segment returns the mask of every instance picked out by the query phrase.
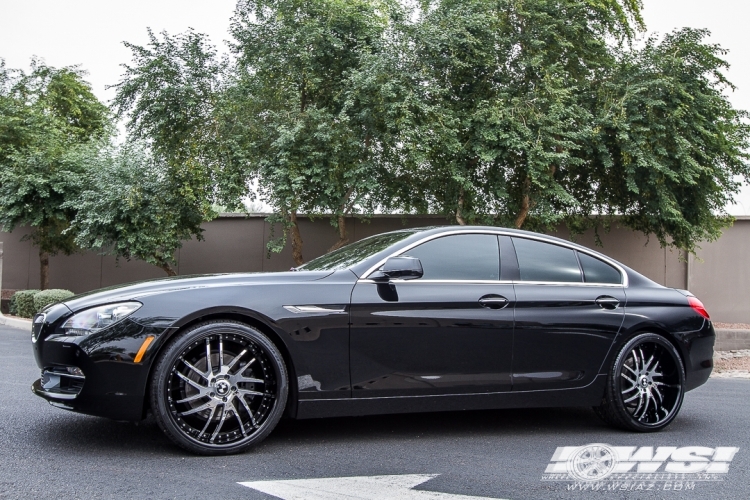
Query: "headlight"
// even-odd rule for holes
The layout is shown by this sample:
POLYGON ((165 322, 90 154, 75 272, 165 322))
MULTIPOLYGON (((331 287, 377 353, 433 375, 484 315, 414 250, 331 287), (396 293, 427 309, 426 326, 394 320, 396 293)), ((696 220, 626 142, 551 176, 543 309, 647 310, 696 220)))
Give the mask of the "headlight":
POLYGON ((143 305, 138 302, 124 302, 92 308, 82 311, 73 316, 63 324, 62 329, 66 335, 73 336, 77 336, 88 335, 108 327, 118 322, 133 313, 143 305))

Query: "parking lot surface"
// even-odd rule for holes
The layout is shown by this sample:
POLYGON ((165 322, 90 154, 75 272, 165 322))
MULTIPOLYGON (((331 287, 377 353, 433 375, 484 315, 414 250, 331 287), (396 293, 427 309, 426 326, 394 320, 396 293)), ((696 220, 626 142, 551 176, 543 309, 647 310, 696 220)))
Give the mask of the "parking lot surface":
POLYGON ((559 498, 702 498, 747 499, 750 480, 750 433, 747 428, 750 411, 750 380, 711 379, 706 385, 687 394, 680 416, 665 431, 654 434, 639 434, 611 429, 602 423, 590 409, 531 409, 438 413, 282 422, 264 443, 244 455, 224 457, 196 457, 172 445, 151 420, 138 425, 79 415, 54 408, 30 393, 30 385, 38 376, 27 331, 0 326, 0 498, 240 498, 255 499, 286 498, 449 498, 474 497, 520 499, 559 498), (645 480, 623 478, 592 483, 558 480, 548 471, 576 449, 598 442, 610 449, 637 451, 630 460, 642 460, 649 452, 669 454, 674 447, 698 462, 674 462, 677 453, 663 463, 673 467, 700 468, 709 463, 725 472, 704 475, 702 480, 691 481, 665 475, 645 480))

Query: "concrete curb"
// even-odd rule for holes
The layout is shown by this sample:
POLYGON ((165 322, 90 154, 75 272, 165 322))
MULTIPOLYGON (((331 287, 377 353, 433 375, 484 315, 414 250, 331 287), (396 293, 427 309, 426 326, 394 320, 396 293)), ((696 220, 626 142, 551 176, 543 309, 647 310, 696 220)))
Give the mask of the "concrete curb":
POLYGON ((750 349, 750 330, 734 329, 715 329, 716 335, 716 341, 714 349, 717 351, 724 351, 750 349))
POLYGON ((24 330, 30 333, 32 324, 31 320, 23 319, 12 318, 5 316, 0 313, 0 325, 3 325, 15 328, 24 330))

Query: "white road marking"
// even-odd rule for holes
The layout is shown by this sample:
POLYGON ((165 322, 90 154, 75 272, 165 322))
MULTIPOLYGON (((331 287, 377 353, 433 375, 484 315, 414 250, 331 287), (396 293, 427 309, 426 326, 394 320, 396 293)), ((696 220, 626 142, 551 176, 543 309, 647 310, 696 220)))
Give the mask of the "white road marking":
POLYGON ((428 499, 435 500, 455 499, 474 500, 478 499, 493 500, 488 498, 418 490, 411 489, 439 475, 437 474, 413 474, 411 475, 394 475, 343 477, 308 479, 269 481, 240 482, 239 484, 285 500, 380 500, 384 499, 395 500, 424 500, 428 499))

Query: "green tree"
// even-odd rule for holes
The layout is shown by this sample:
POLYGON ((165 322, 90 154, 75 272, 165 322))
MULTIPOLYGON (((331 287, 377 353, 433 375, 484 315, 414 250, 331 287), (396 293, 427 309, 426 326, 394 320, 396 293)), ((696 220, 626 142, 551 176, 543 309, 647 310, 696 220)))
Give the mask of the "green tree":
POLYGON ((587 95, 600 70, 613 64, 607 40, 625 42, 641 24, 638 1, 519 0, 443 0, 423 3, 421 17, 412 29, 413 50, 409 53, 415 98, 410 107, 412 129, 406 130, 409 168, 404 170, 405 182, 396 183, 408 190, 399 197, 408 210, 438 212, 454 218, 460 224, 481 222, 506 225, 544 227, 560 220, 577 202, 564 187, 565 170, 582 161, 574 153, 592 132, 587 95), (534 220, 527 220, 533 209, 534 220))
POLYGON ((285 232, 270 247, 279 251, 290 234, 294 262, 304 262, 298 213, 329 217, 340 233, 335 248, 347 243, 346 216, 366 216, 377 210, 442 214, 460 224, 484 223, 543 230, 564 222, 574 231, 614 220, 690 251, 698 240, 715 238, 730 219, 722 209, 738 188, 737 178, 748 177, 746 114, 732 108, 723 92, 732 85, 722 77, 722 48, 704 43, 705 31, 684 30, 634 49, 633 36, 644 29, 640 0, 424 0, 413 13, 394 0, 241 0, 231 24, 235 62, 219 62, 205 36, 191 32, 173 37, 152 35, 146 47, 131 46, 134 61, 117 87, 116 108, 134 137, 145 140, 190 207, 201 206, 206 219, 213 203, 238 210, 255 189, 272 207, 285 232))
POLYGON ((182 242, 191 238, 202 239, 202 223, 204 219, 201 203, 197 204, 182 196, 181 191, 169 174, 169 167, 151 154, 142 143, 127 143, 121 146, 91 147, 81 153, 81 163, 85 165, 86 174, 80 195, 67 203, 76 209, 77 213, 71 224, 76 243, 84 248, 100 249, 119 258, 142 260, 160 268, 169 276, 176 276, 174 253, 182 246, 182 242))
POLYGON ((591 214, 619 216, 620 223, 649 235, 654 234, 661 245, 671 245, 693 252, 697 241, 715 240, 732 220, 724 209, 741 186, 738 180, 750 178, 749 151, 750 128, 747 124, 747 113, 733 108, 723 93, 724 89, 734 89, 721 72, 729 66, 721 57, 726 53, 718 45, 704 43, 708 31, 683 28, 660 39, 651 36, 642 49, 617 52, 617 63, 610 67, 599 85, 595 103, 594 135, 590 147, 579 149, 580 162, 570 174, 569 190, 579 202, 581 221, 592 223, 591 214))
POLYGON ((131 139, 146 143, 157 161, 167 169, 161 173, 170 179, 173 187, 191 209, 198 207, 204 220, 216 217, 211 205, 217 201, 217 175, 228 162, 219 133, 220 127, 216 115, 221 83, 221 63, 217 60, 215 50, 205 35, 191 31, 174 36, 164 33, 159 37, 149 30, 149 42, 146 47, 124 42, 132 52, 132 63, 123 65, 125 71, 119 83, 113 86, 117 91, 112 103, 116 116, 127 119, 127 129, 131 139))
POLYGON ((542 230, 564 222, 575 232, 603 222, 606 228, 616 215, 619 224, 656 236, 660 243, 694 251, 696 241, 716 238, 730 221, 723 208, 740 186, 736 179, 748 178, 748 130, 745 113, 732 108, 723 91, 733 86, 720 73, 726 66, 721 47, 704 43, 706 31, 687 29, 668 35, 661 41, 653 37, 639 50, 630 43, 635 32, 643 28, 638 1, 535 0, 457 1, 424 2, 422 13, 400 50, 405 61, 402 74, 414 91, 406 94, 398 133, 405 152, 403 165, 392 170, 392 205, 407 211, 442 213, 461 224, 477 222, 542 230))
POLYGON ((284 228, 283 243, 290 232, 293 258, 296 264, 303 263, 302 240, 297 219, 298 212, 331 214, 341 236, 334 248, 348 242, 344 217, 359 209, 371 214, 374 205, 371 194, 377 183, 375 170, 382 167, 376 114, 371 111, 377 103, 365 98, 365 93, 352 92, 352 84, 363 81, 360 70, 366 57, 381 50, 385 34, 393 17, 402 10, 396 3, 383 0, 244 0, 239 3, 231 28, 237 60, 237 88, 242 98, 251 162, 248 166, 259 181, 260 193, 272 206, 284 228))
POLYGON ((25 236, 38 247, 40 260, 41 290, 49 287, 49 257, 60 252, 69 254, 76 250, 72 233, 67 230, 76 210, 74 206, 66 206, 66 202, 77 195, 81 167, 74 152, 82 145, 106 135, 110 131, 108 109, 93 94, 80 69, 76 67, 57 69, 33 59, 30 72, 7 70, 4 65, 0 66, 0 223, 6 232, 25 225, 31 227, 31 233, 25 236))

